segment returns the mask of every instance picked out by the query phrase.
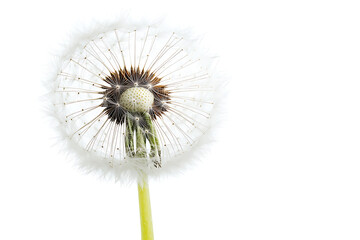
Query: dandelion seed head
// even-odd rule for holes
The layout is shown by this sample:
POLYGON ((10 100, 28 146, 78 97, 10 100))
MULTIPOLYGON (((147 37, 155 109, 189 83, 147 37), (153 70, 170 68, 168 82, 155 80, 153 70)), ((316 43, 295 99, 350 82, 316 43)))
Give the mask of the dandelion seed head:
POLYGON ((212 60, 199 52, 200 48, 192 38, 183 36, 179 31, 169 31, 164 27, 147 25, 125 26, 115 23, 106 28, 100 24, 90 35, 80 35, 69 48, 70 50, 62 57, 56 77, 52 80, 52 94, 54 115, 59 122, 59 130, 65 138, 66 143, 71 151, 76 152, 80 167, 89 171, 95 171, 119 180, 126 178, 136 179, 141 171, 151 176, 156 176, 164 172, 180 169, 193 159, 192 155, 203 146, 208 144, 209 140, 206 136, 213 125, 209 115, 213 116, 219 90, 219 80, 210 73, 212 60))

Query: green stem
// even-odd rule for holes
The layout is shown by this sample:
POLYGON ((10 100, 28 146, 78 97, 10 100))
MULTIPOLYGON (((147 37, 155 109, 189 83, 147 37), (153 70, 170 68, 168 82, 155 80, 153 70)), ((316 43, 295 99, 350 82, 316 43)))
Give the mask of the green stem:
MULTIPOLYGON (((149 188, 146 174, 143 174, 142 181, 138 183, 139 208, 140 212, 140 216, 141 230, 142 240, 154 240, 153 233, 152 219, 151 210, 150 197, 149 192, 149 188)), ((135 122, 136 142, 136 157, 140 158, 144 158, 146 161, 146 138, 144 130, 140 125, 139 122, 135 122)))
POLYGON ((154 239, 153 230, 152 220, 151 207, 150 199, 148 182, 146 177, 144 177, 141 182, 138 183, 138 188, 139 206, 140 214, 141 228, 141 232, 142 240, 152 240, 154 239))
MULTIPOLYGON (((155 129, 152 124, 150 117, 150 115, 143 114, 145 121, 150 129, 150 134, 151 138, 149 138, 149 135, 145 134, 145 130, 143 126, 129 114, 126 117, 126 125, 125 144, 127 149, 127 153, 129 157, 143 158, 145 162, 147 157, 146 148, 146 139, 148 139, 151 147, 151 149, 158 149, 156 145, 158 145, 158 140, 155 134, 155 129), (136 145, 134 142, 134 135, 135 133, 136 145)), ((139 206, 140 214, 141 232, 142 240, 154 240, 153 231, 152 218, 150 201, 149 188, 146 174, 142 173, 142 177, 138 184, 138 190, 139 206)))

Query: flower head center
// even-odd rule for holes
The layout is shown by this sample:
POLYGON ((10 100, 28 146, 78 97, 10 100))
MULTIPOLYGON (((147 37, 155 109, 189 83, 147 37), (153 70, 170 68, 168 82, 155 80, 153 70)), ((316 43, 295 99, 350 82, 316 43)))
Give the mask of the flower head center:
POLYGON ((119 102, 122 107, 128 111, 133 112, 148 112, 149 110, 152 106, 154 102, 154 96, 148 89, 141 87, 133 87, 131 88, 130 88, 125 91, 120 95, 119 102))

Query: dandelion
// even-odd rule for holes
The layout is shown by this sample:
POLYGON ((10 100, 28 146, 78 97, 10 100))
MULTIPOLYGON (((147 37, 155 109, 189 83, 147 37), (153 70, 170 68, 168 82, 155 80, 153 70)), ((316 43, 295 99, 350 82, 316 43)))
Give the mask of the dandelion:
POLYGON ((103 176, 112 177, 118 180, 136 180, 138 184, 142 234, 142 239, 153 239, 149 193, 147 177, 160 175, 164 172, 180 169, 191 159, 190 155, 206 141, 205 134, 209 131, 216 101, 218 84, 216 80, 211 74, 211 59, 201 55, 196 41, 176 32, 168 31, 156 26, 123 26, 115 24, 111 26, 97 28, 90 34, 81 35, 62 58, 52 84, 52 91, 54 115, 59 123, 59 129, 68 147, 77 154, 79 166, 88 171, 101 173, 103 176))

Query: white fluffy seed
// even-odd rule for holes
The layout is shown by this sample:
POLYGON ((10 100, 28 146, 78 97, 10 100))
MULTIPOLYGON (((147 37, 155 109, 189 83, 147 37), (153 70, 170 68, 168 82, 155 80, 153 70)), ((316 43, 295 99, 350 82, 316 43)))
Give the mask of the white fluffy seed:
POLYGON ((147 112, 152 106, 154 101, 154 97, 152 93, 147 89, 140 87, 134 87, 128 89, 121 94, 119 101, 120 105, 127 110, 133 112, 147 112))

